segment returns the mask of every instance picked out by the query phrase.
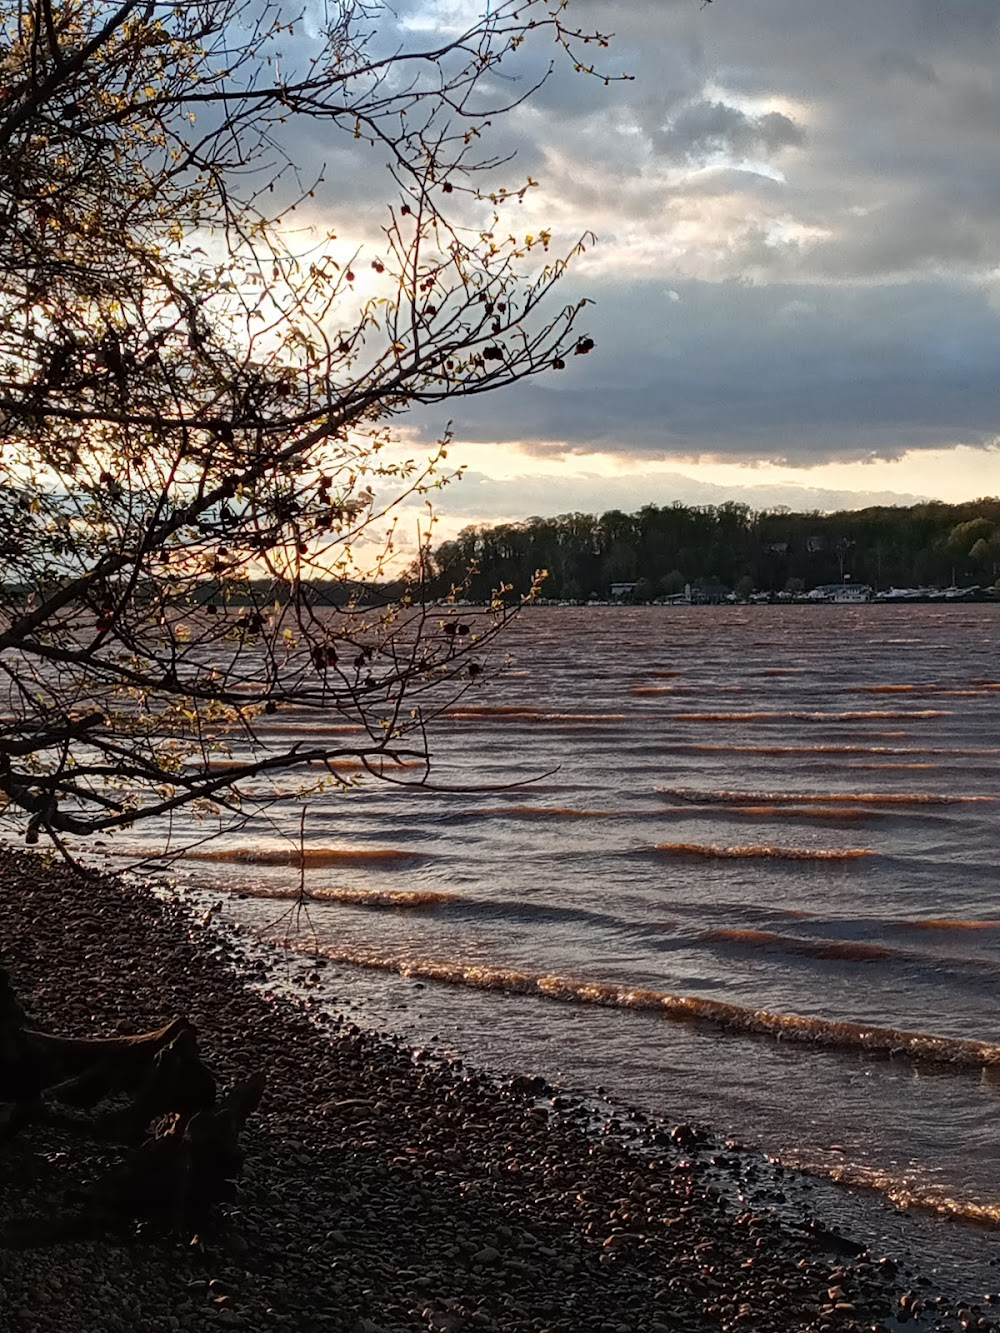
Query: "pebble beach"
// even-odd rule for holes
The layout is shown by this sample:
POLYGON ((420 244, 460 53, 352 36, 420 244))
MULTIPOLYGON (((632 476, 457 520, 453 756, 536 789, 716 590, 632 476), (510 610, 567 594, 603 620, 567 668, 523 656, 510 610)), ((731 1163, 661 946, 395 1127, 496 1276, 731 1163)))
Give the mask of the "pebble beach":
MULTIPOLYGON (((36 855, 0 852, 0 958, 34 1026, 71 1035, 112 1035, 144 1031, 184 1013, 197 1025, 202 1056, 224 1086, 263 1069, 268 1081, 264 1101, 243 1135, 246 1162, 239 1195, 211 1235, 198 1237, 116 1236, 28 1251, 0 1251, 0 1328, 6 1333, 175 1333, 223 1328, 343 1333, 499 1330, 521 1333, 689 1333, 704 1330, 890 1330, 898 1327, 994 1329, 989 1306, 946 1301, 881 1255, 865 1253, 818 1221, 811 1232, 792 1231, 778 1213, 719 1186, 727 1171, 727 1149, 688 1124, 633 1127, 633 1139, 596 1131, 587 1107, 527 1075, 502 1080, 334 1015, 322 1019, 292 995, 253 986, 253 968, 190 908, 127 880, 88 875, 36 855)), ((120 1160, 118 1149, 61 1129, 39 1126, 0 1147, 0 1223, 72 1210, 76 1191, 120 1160)))

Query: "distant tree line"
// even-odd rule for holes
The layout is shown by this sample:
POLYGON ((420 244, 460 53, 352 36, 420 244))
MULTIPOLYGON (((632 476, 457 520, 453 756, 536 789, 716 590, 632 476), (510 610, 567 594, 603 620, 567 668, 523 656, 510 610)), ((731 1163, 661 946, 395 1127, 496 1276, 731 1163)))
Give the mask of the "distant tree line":
POLYGON ((1000 578, 1000 498, 990 497, 955 505, 933 502, 907 507, 877 507, 824 514, 777 507, 759 511, 733 501, 716 506, 648 505, 632 515, 613 509, 599 516, 577 513, 485 526, 470 526, 434 550, 431 571, 434 589, 439 595, 462 585, 471 599, 479 600, 504 583, 526 590, 538 569, 549 572, 543 591, 548 598, 582 601, 610 596, 613 584, 636 583, 632 598, 640 602, 683 593, 687 585, 698 591, 797 592, 847 579, 876 588, 993 584, 1000 578))

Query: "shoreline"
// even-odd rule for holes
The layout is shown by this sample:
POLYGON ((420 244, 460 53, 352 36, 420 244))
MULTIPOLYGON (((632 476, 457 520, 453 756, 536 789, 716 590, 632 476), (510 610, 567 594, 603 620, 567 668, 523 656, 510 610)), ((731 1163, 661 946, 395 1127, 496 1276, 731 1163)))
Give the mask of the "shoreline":
MULTIPOLYGON (((194 1249, 182 1242, 106 1240, 0 1255, 0 1327, 15 1333, 69 1328, 74 1333, 167 1333, 223 1327, 362 1333, 414 1329, 445 1333, 482 1329, 529 1333, 684 1333, 710 1329, 855 1330, 897 1326, 895 1315, 917 1313, 916 1326, 957 1328, 926 1286, 919 1286, 916 1311, 893 1264, 849 1253, 851 1241, 818 1222, 811 1233, 794 1232, 777 1214, 718 1187, 727 1154, 684 1125, 651 1154, 594 1131, 589 1109, 525 1075, 499 1080, 342 1019, 319 1023, 290 998, 255 991, 234 965, 237 952, 182 905, 121 878, 82 875, 35 855, 0 850, 0 960, 34 1022, 69 1035, 103 1035, 151 1028, 182 1012, 196 1024, 203 1056, 224 1085, 263 1069, 269 1078, 264 1103, 245 1131, 246 1164, 241 1189, 218 1238, 194 1249)), ((106 1169, 116 1152, 63 1131, 45 1128, 25 1132, 0 1151, 0 1221, 31 1214, 106 1169)), ((970 1327, 996 1329, 985 1308, 974 1309, 970 1327)))

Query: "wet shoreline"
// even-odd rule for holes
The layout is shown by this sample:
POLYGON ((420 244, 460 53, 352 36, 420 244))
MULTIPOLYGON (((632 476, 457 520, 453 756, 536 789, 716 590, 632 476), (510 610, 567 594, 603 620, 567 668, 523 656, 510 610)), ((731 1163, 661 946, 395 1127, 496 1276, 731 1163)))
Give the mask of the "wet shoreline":
MULTIPOLYGON (((639 1118, 626 1127, 595 1127, 591 1108, 523 1074, 504 1081, 343 1019, 309 1016, 321 1008, 308 990, 301 1003, 250 988, 233 964, 237 952, 182 905, 122 879, 86 878, 34 856, 0 852, 0 958, 34 1020, 69 1034, 135 1032, 186 1012, 198 1026, 203 1054, 225 1083, 264 1068, 270 1081, 265 1101, 246 1137, 247 1167, 240 1198, 216 1236, 196 1246, 142 1238, 0 1254, 0 1325, 14 1333, 60 1328, 168 1333, 222 1327, 363 1333, 398 1330, 636 1333, 737 1328, 785 1330, 893 1328, 916 1308, 918 1327, 994 1327, 988 1309, 936 1303, 932 1289, 876 1255, 856 1255, 852 1238, 816 1219, 807 1231, 743 1191, 738 1156, 686 1126, 672 1134, 639 1118)), ((37 1213, 106 1167, 113 1151, 54 1130, 38 1130, 6 1146, 0 1156, 0 1220, 37 1213)))

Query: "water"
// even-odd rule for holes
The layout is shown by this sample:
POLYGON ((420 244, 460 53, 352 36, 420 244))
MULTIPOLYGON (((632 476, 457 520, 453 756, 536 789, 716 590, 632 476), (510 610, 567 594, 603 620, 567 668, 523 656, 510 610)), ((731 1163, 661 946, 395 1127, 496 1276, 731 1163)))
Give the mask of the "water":
MULTIPOLYGON (((530 1067, 574 1085, 599 1085, 666 1118, 702 1120, 806 1169, 879 1189, 899 1203, 987 1224, 1000 1223, 1000 1048, 997 871, 1000 825, 1000 606, 529 609, 507 637, 512 668, 469 693, 437 728, 431 790, 372 783, 357 792, 317 791, 308 797, 302 836, 309 912, 296 916, 295 946, 326 958, 322 985, 342 1002, 362 995, 394 1030, 441 1043, 498 1067, 530 1067)), ((228 913, 272 940, 287 937, 300 874, 300 806, 279 788, 267 815, 228 841, 202 844, 181 868, 192 881, 249 895, 230 899, 228 913)), ((146 827, 130 852, 160 853, 166 831, 146 827)), ((275 724, 321 736, 323 726, 287 710, 275 724)))

